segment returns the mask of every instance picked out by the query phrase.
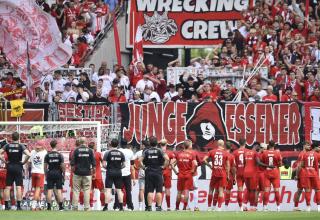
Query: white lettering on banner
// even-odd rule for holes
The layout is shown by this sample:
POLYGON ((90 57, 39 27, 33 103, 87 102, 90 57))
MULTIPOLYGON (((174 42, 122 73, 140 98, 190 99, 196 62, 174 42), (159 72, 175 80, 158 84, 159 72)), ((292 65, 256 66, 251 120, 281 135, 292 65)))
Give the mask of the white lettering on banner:
POLYGON ((159 12, 166 11, 171 12, 169 11, 176 12, 183 12, 183 11, 200 13, 207 12, 219 12, 236 11, 240 12, 248 8, 249 0, 199 0, 195 1, 189 0, 137 0, 137 7, 138 11, 151 12, 157 11, 159 12))
POLYGON ((234 26, 236 25, 236 21, 207 21, 199 20, 195 21, 189 20, 182 24, 181 32, 182 36, 186 39, 196 39, 194 40, 203 39, 216 40, 222 38, 227 38, 228 31, 226 22, 227 22, 230 27, 234 26))
POLYGON ((311 139, 313 141, 320 141, 320 108, 315 107, 311 107, 310 111, 311 115, 312 122, 311 139))
MULTIPOLYGON (((280 190, 281 211, 292 211, 294 207, 294 202, 293 200, 297 189, 296 185, 297 185, 296 181, 292 180, 282 180, 280 190)), ((199 191, 198 195, 199 201, 199 207, 201 211, 207 210, 207 202, 208 192, 210 180, 198 180, 199 191)), ((239 211, 239 207, 237 201, 237 191, 235 185, 231 193, 230 203, 228 208, 224 207, 223 208, 224 211, 239 211)), ((133 203, 136 210, 139 206, 138 198, 139 192, 139 187, 137 183, 132 190, 132 195, 133 203)), ((171 199, 171 204, 175 204, 176 197, 177 193, 177 180, 172 180, 171 199)), ((64 197, 68 202, 70 199, 70 193, 69 180, 66 180, 64 186, 64 197)), ((271 191, 269 202, 269 210, 276 210, 275 194, 271 191)), ((305 201, 305 196, 303 192, 300 198, 299 208, 304 209, 306 208, 305 201)), ((28 180, 25 180, 24 183, 26 194, 31 196, 33 193, 30 191, 28 191, 28 180)), ((259 204, 258 209, 262 211, 262 196, 260 193, 259 200, 259 204)), ((316 205, 312 199, 311 207, 314 211, 316 209, 316 205)), ((100 193, 95 193, 94 202, 100 199, 97 197, 100 193)), ((194 197, 192 191, 190 195, 190 200, 192 201, 194 197)), ((162 206, 165 210, 167 208, 165 202, 163 202, 162 206)), ((311 198, 314 198, 314 192, 313 192, 311 198)), ((192 203, 193 202, 189 203, 192 209, 192 203)), ((110 203, 109 205, 111 208, 113 204, 110 203)), ((93 205, 96 206, 96 204, 93 205)))

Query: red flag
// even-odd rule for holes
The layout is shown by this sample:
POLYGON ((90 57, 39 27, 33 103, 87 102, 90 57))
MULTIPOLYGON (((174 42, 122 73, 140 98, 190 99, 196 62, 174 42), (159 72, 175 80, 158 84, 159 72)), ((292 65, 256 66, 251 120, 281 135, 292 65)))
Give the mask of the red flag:
POLYGON ((306 0, 305 7, 305 20, 306 18, 305 25, 306 30, 308 27, 308 22, 307 22, 309 19, 309 12, 310 0, 306 0))
POLYGON ((113 19, 114 33, 115 45, 117 60, 118 65, 122 65, 121 57, 120 44, 119 34, 117 25, 117 21, 115 17, 115 15, 113 19))

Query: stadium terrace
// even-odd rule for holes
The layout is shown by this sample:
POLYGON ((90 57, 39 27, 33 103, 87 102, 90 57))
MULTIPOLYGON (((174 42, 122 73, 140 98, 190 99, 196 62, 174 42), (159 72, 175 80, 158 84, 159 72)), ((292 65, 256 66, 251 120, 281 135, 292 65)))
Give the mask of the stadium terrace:
POLYGON ((141 0, 137 1, 137 5, 138 11, 144 11, 151 12, 155 11, 182 12, 182 11, 189 12, 201 13, 206 12, 211 12, 234 11, 234 10, 238 11, 242 11, 248 8, 248 0, 211 0, 207 1, 179 0, 141 0))

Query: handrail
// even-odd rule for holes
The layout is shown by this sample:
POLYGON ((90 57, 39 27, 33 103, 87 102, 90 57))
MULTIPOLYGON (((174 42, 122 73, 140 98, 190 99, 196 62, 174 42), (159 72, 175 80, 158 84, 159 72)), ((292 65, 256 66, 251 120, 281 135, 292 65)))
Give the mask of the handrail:
POLYGON ((102 42, 102 41, 110 30, 113 28, 113 17, 114 15, 116 20, 117 20, 122 16, 125 11, 126 6, 125 5, 127 4, 123 4, 123 6, 115 11, 114 14, 111 19, 105 26, 103 30, 101 31, 100 32, 95 39, 91 50, 86 54, 81 64, 82 65, 86 64, 85 63, 88 59, 94 52, 97 48, 102 42))

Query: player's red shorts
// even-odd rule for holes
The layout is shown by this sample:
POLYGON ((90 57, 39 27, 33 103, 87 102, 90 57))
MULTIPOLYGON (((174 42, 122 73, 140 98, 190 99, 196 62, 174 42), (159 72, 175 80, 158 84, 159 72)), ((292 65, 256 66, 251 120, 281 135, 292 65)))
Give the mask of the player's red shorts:
POLYGON ((238 189, 239 187, 243 187, 244 185, 244 179, 243 175, 239 175, 239 177, 237 174, 236 179, 238 189))
POLYGON ((38 187, 43 188, 44 186, 44 179, 45 175, 44 174, 32 173, 32 186, 33 188, 38 187))
POLYGON ((0 170, 0 189, 5 189, 6 187, 6 170, 0 170))
POLYGON ((102 179, 95 179, 93 180, 92 181, 92 188, 95 189, 99 189, 101 192, 104 188, 104 185, 102 179))
POLYGON ((163 175, 164 183, 164 187, 167 189, 172 187, 171 180, 172 182, 172 175, 163 175))
POLYGON ((216 177, 217 176, 212 176, 210 182, 210 188, 212 189, 216 189, 220 187, 221 187, 225 188, 227 185, 228 184, 226 176, 216 177))
POLYGON ((177 190, 180 191, 189 190, 193 190, 193 176, 191 175, 183 176, 185 175, 179 175, 178 177, 177 186, 177 190))
POLYGON ((233 188, 234 178, 230 178, 230 179, 227 184, 226 189, 227 190, 232 190, 233 188))
POLYGON ((319 177, 300 177, 300 182, 301 188, 313 189, 320 190, 320 182, 319 177))
POLYGON ((264 185, 265 187, 269 187, 270 189, 271 185, 272 183, 273 188, 280 188, 280 177, 278 178, 273 178, 265 177, 264 181, 264 185))
POLYGON ((265 176, 264 172, 259 172, 258 175, 257 186, 257 190, 260 191, 264 191, 265 185, 265 176))
POLYGON ((257 177, 255 176, 251 177, 248 177, 250 178, 246 177, 244 178, 245 184, 247 188, 247 189, 252 190, 256 190, 257 188, 257 177))

